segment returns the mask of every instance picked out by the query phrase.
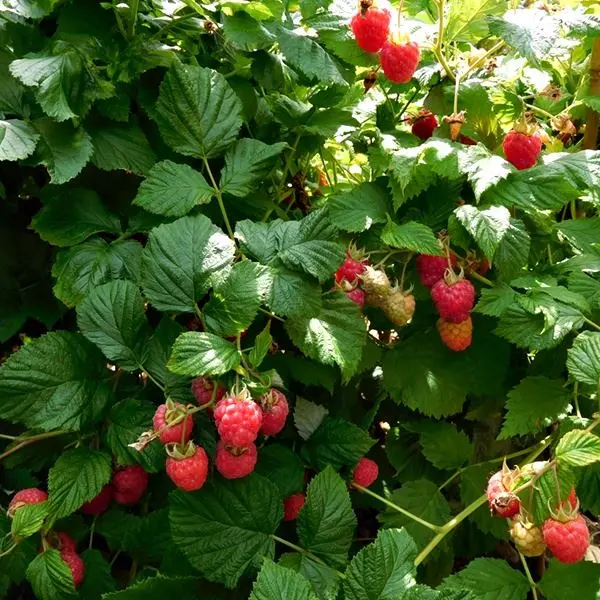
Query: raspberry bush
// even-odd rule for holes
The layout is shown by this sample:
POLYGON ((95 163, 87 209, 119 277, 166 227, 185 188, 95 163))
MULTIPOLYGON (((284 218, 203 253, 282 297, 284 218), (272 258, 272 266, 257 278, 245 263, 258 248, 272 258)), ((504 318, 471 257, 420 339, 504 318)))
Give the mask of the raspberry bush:
POLYGON ((593 600, 600 594, 597 536, 600 507, 600 154, 597 150, 600 100, 600 11, 594 1, 508 2, 501 0, 362 0, 149 1, 5 0, 0 6, 0 471, 0 597, 43 600, 228 599, 275 600, 593 600))

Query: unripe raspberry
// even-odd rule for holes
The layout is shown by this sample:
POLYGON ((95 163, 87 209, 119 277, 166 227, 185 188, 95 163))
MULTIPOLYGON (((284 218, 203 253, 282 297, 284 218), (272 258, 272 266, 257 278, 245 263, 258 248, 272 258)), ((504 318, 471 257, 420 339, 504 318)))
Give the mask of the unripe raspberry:
POLYGON ((506 136, 502 145, 503 151, 506 159, 518 169, 523 170, 534 166, 538 160, 542 147, 542 141, 540 136, 536 132, 533 135, 515 130, 511 130, 506 136))
POLYGON ((296 520, 301 509, 305 503, 305 497, 303 493, 298 493, 284 499, 284 521, 292 521, 296 520))
POLYGON ((289 406, 285 395, 277 389, 272 388, 268 393, 261 397, 260 402, 263 416, 261 430, 264 435, 273 436, 281 432, 285 425, 289 410, 289 406))
POLYGON ((412 318, 415 311, 415 299, 412 293, 407 293, 400 290, 394 290, 391 294, 383 299, 381 306, 387 317, 397 326, 405 326, 412 318))
POLYGON ((225 479, 236 479, 246 477, 254 471, 256 464, 258 455, 256 446, 252 443, 243 448, 238 448, 226 445, 221 439, 217 445, 215 464, 217 470, 225 479))
POLYGON ((376 462, 370 459, 364 457, 360 459, 353 472, 353 483, 366 487, 370 486, 375 482, 378 477, 379 472, 379 468, 376 462))
POLYGON ((345 293, 347 298, 356 304, 361 308, 363 308, 366 302, 366 294, 361 288, 356 288, 345 293))
POLYGON ((216 406, 214 416, 218 432, 225 444, 237 447, 246 447, 255 441, 261 428, 263 417, 260 407, 247 395, 241 394, 237 396, 229 396, 222 399, 216 406))
POLYGON ((445 321, 455 323, 461 323, 467 319, 474 305, 475 299, 475 289, 471 282, 465 279, 459 279, 454 282, 442 279, 433 285, 431 289, 431 296, 441 318, 445 321))
POLYGON ((406 83, 410 81, 418 65, 420 58, 420 52, 419 47, 415 42, 401 43, 397 43, 388 40, 382 47, 380 57, 380 62, 384 73, 389 80, 396 83, 406 83))
POLYGON ((412 121, 412 125, 411 130, 412 134, 422 140, 426 140, 432 137, 435 130, 438 127, 439 123, 436 116, 427 109, 422 109, 412 121))
POLYGON ((546 546, 541 529, 530 522, 526 520, 525 521, 520 518, 516 518, 511 521, 509 532, 514 543, 518 551, 523 555, 529 557, 540 556, 545 552, 546 546))
POLYGON ((185 447, 176 446, 166 460, 166 473, 176 486, 186 491, 194 491, 200 489, 204 484, 207 478, 209 462, 207 454, 203 448, 190 443, 185 447), (184 453, 179 454, 181 447, 184 453))
POLYGON ((176 423, 176 420, 186 414, 186 408, 181 404, 169 402, 158 407, 153 418, 153 427, 156 432, 161 432, 159 436, 160 441, 164 444, 173 443, 186 443, 190 438, 194 427, 194 423, 192 415, 185 416, 180 422, 176 423))
MULTIPOLYGON (((424 255, 419 255, 416 260, 416 265, 420 280, 424 286, 430 288, 439 281, 443 279, 446 270, 450 268, 448 258, 444 256, 424 255)), ((457 259, 455 255, 450 255, 450 264, 453 268, 457 263, 457 259)))
POLYGON ((192 392, 197 402, 201 407, 211 402, 215 385, 217 386, 215 397, 215 403, 221 400, 225 393, 225 389, 206 377, 198 377, 193 380, 191 386, 192 392))
POLYGON ((362 286, 366 294, 366 302, 373 306, 380 306, 386 296, 388 296, 392 291, 392 287, 388 277, 384 271, 375 269, 369 266, 367 266, 364 272, 361 276, 362 286))
POLYGON ((112 485, 109 484, 104 486, 98 495, 94 498, 80 507, 80 512, 87 515, 96 516, 105 512, 109 507, 113 498, 113 490, 112 485))
POLYGON ((148 473, 139 465, 132 465, 117 469, 113 474, 112 482, 114 494, 114 499, 118 504, 128 505, 137 503, 143 496, 147 488, 149 477, 148 473))
POLYGON ((355 37, 358 46, 362 49, 368 52, 377 52, 381 49, 388 37, 390 28, 391 13, 387 9, 369 8, 368 10, 357 13, 351 20, 351 27, 355 37))
POLYGON ((574 563, 583 559, 589 546, 589 541, 590 537, 588 527, 582 515, 578 515, 568 520, 564 521, 551 518, 545 521, 542 528, 544 540, 547 546, 554 555, 560 562, 567 563, 574 563))
POLYGON ((48 494, 44 491, 37 488, 27 488, 17 492, 13 497, 8 507, 7 512, 8 516, 12 517, 19 508, 26 505, 42 503, 48 499, 48 494))
POLYGON ((62 560, 67 564, 70 569, 72 576, 74 587, 77 588, 83 583, 85 576, 85 563, 76 552, 62 551, 61 556, 62 560))
POLYGON ((463 351, 471 345, 472 339, 472 332, 473 328, 471 318, 469 317, 461 323, 452 323, 439 319, 437 323, 438 332, 443 343, 450 349, 456 352, 463 351))

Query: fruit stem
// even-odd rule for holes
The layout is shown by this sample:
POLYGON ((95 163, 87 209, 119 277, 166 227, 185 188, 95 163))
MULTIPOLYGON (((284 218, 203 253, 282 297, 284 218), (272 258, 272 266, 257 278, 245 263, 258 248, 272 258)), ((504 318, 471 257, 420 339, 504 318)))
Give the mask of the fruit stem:
POLYGON ((442 52, 442 44, 444 33, 444 6, 445 0, 438 0, 437 4, 438 4, 439 17, 438 32, 436 43, 433 47, 433 51, 436 57, 446 72, 447 76, 453 81, 455 77, 442 52))
POLYGON ((533 579, 525 558, 523 554, 520 551, 519 554, 524 570, 532 591, 533 600, 538 600, 537 585, 533 579))
MULTIPOLYGON (((471 65, 460 75, 460 79, 463 80, 471 73, 475 70, 489 58, 501 49, 506 43, 502 40, 495 44, 491 49, 478 59, 471 65)), ((454 112, 458 112, 455 107, 454 112)))
POLYGON ((575 408, 576 414, 577 417, 581 419, 582 417, 580 410, 580 408, 578 398, 578 392, 579 392, 578 388, 579 382, 576 381, 574 384, 573 391, 573 403, 575 408))
POLYGON ((474 271, 470 273, 470 276, 480 282, 491 287, 495 286, 494 285, 494 282, 474 271))
POLYGON ((259 311, 263 313, 269 317, 270 318, 275 319, 282 322, 285 322, 285 319, 261 307, 259 307, 259 311))
POLYGON ((63 435, 70 433, 70 432, 62 430, 53 431, 39 434, 26 438, 21 441, 16 445, 0 455, 0 461, 21 449, 33 443, 46 439, 63 435))
POLYGON ((583 319, 585 323, 586 323, 595 329, 599 331, 600 331, 600 326, 588 318, 584 316, 583 319))
POLYGON ((292 549, 310 558, 314 561, 321 565, 325 566, 333 570, 338 577, 345 579, 346 577, 343 573, 331 567, 320 558, 311 552, 301 547, 278 536, 271 534, 271 538, 275 541, 287 546, 292 549))
POLYGON ((4 557, 11 553, 11 552, 17 548, 17 544, 16 543, 12 545, 5 551, 4 552, 0 552, 0 558, 4 557))
POLYGON ((226 210, 224 204, 222 195, 214 177, 208 161, 206 157, 207 156, 203 156, 203 162, 216 196, 219 207, 224 220, 225 225, 229 236, 233 241, 234 235, 226 210))
POLYGON ((140 369, 146 375, 148 379, 154 383, 164 394, 165 391, 165 387, 155 378, 147 371, 144 369, 142 365, 138 365, 140 369))
POLYGON ((352 487, 375 498, 387 506, 429 529, 437 533, 442 531, 444 528, 424 520, 410 512, 383 497, 367 488, 356 483, 352 483, 352 487))
POLYGON ((139 6, 139 0, 131 0, 130 9, 129 37, 134 39, 135 33, 136 25, 139 6))

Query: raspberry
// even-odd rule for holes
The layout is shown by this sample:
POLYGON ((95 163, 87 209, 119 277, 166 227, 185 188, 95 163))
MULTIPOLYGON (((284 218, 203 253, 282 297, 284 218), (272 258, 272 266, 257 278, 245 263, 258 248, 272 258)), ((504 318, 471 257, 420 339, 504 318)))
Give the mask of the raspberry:
POLYGON ((478 272, 480 275, 484 275, 488 272, 490 268, 490 264, 487 258, 483 258, 480 263, 479 266, 478 272))
MULTIPOLYGON (((430 255, 419 255, 416 260, 416 267, 421 281, 424 286, 430 288, 436 283, 443 279, 445 273, 449 266, 447 257, 430 255)), ((457 263, 457 259, 455 255, 450 255, 450 263, 453 268, 457 263)))
POLYGON ((476 141, 468 136, 464 135, 465 134, 460 134, 458 140, 461 144, 466 145, 477 145, 477 141, 476 141))
POLYGON ((156 432, 161 432, 159 436, 160 441, 164 444, 185 442, 189 441, 194 427, 194 423, 192 415, 188 415, 178 423, 171 425, 177 418, 182 417, 185 413, 185 407, 178 403, 168 402, 159 406, 156 411, 153 418, 153 427, 156 432), (185 427, 185 434, 182 440, 184 432, 185 427))
POLYGON ((52 547, 57 549, 61 552, 76 552, 77 543, 68 533, 64 532, 51 532, 46 539, 52 547))
POLYGON ((355 37, 358 46, 362 49, 368 52, 379 52, 389 36, 391 13, 386 9, 369 8, 371 9, 357 13, 351 20, 351 27, 355 37))
POLYGON ((105 512, 111 504, 113 497, 113 490, 112 485, 109 484, 104 486, 98 495, 94 498, 80 507, 80 512, 87 515, 96 516, 105 512))
POLYGON ((168 457, 166 461, 166 473, 176 486, 186 491, 194 491, 200 489, 204 484, 207 478, 209 462, 208 457, 205 451, 202 447, 196 447, 192 442, 181 450, 181 446, 177 446, 168 457))
POLYGON ((520 518, 516 518, 511 521, 509 532, 514 543, 518 551, 523 555, 529 557, 540 556, 545 552, 546 546, 541 529, 530 522, 526 520, 525 521, 520 518))
POLYGON ((397 326, 405 326, 412 318, 415 311, 415 300, 412 293, 406 293, 400 290, 394 290, 389 296, 385 297, 381 305, 382 309, 390 320, 397 326))
POLYGON ((535 165, 541 152, 542 146, 542 140, 535 132, 532 136, 512 129, 506 136, 502 144, 503 151, 506 159, 518 169, 521 170, 529 168, 535 165))
POLYGON ((114 498, 117 503, 125 505, 138 503, 144 494, 147 488, 149 476, 147 472, 139 465, 132 465, 117 469, 113 474, 112 481, 114 492, 114 498))
POLYGON ((432 137, 435 129, 438 127, 439 123, 435 115, 426 109, 422 109, 413 120, 411 130, 413 135, 422 140, 426 140, 432 137))
POLYGON ((61 558, 69 567, 71 571, 73 582, 75 588, 79 587, 83 583, 85 576, 85 563, 76 552, 63 550, 61 553, 61 558))
POLYGON ((216 469, 221 475, 227 479, 236 479, 245 477, 254 471, 257 460, 257 447, 252 443, 243 448, 238 448, 226 445, 223 440, 220 440, 217 445, 215 464, 216 469))
POLYGON ((352 482, 364 487, 370 487, 376 480, 379 473, 379 468, 376 462, 370 459, 362 457, 354 469, 352 482))
POLYGON ((341 283, 343 281, 347 281, 350 283, 354 283, 365 270, 366 266, 366 261, 360 261, 353 257, 350 251, 347 251, 345 260, 335 273, 335 279, 337 283, 341 283))
POLYGON ((463 279, 459 279, 453 283, 442 280, 438 281, 431 289, 431 296, 440 316, 444 321, 456 323, 461 323, 467 319, 474 305, 475 299, 475 288, 469 280, 463 279))
POLYGON ((503 470, 496 473, 489 479, 486 492, 491 514, 506 518, 512 517, 520 512, 520 501, 518 497, 510 491, 509 487, 511 475, 509 470, 505 467, 503 470))
POLYGON ((583 516, 579 515, 567 521, 556 520, 551 517, 545 521, 542 528, 544 540, 547 546, 559 561, 565 563, 574 563, 579 561, 584 557, 589 546, 589 530, 583 516))
POLYGON ((261 397, 260 403, 263 413, 263 417, 261 431, 264 435, 271 436, 278 435, 285 425, 289 410, 289 406, 285 395, 277 389, 271 389, 268 393, 261 397))
POLYGON ((347 298, 356 304, 361 308, 363 308, 365 304, 366 300, 366 295, 364 291, 360 288, 356 288, 345 293, 347 298))
POLYGON ((211 403, 213 391, 216 384, 217 388, 215 398, 215 402, 221 401, 225 393, 225 389, 220 386, 209 379, 204 377, 199 377, 192 380, 191 388, 197 402, 201 406, 211 403))
POLYGON ((298 493, 288 497, 284 499, 284 521, 292 521, 296 520, 301 509, 305 503, 305 497, 303 493, 298 493))
POLYGON ((380 61, 384 73, 390 81, 397 83, 406 83, 410 81, 418 65, 420 57, 420 53, 419 46, 413 42, 409 42, 404 44, 391 41, 386 41, 381 50, 380 61))
POLYGON ((439 319, 437 323, 438 332, 443 343, 450 349, 456 352, 463 351, 471 345, 472 339, 472 332, 473 328, 471 319, 469 316, 466 320, 460 323, 452 323, 439 319))
POLYGON ((214 413, 215 422, 220 436, 227 445, 239 447, 245 447, 254 442, 261 427, 263 416, 260 407, 247 395, 227 396, 217 404, 214 413))
POLYGON ((13 516, 16 510, 22 506, 32 504, 36 504, 44 502, 48 499, 48 494, 44 491, 37 488, 27 488, 17 492, 14 496, 9 504, 7 511, 9 516, 13 516))
POLYGON ((361 277, 362 285, 366 295, 366 302, 373 306, 380 306, 383 301, 392 291, 392 286, 385 272, 380 270, 376 270, 369 266, 367 266, 361 277))
POLYGON ((577 497, 575 488, 572 488, 569 495, 567 499, 571 507, 575 510, 577 510, 579 506, 579 502, 578 497, 577 497))

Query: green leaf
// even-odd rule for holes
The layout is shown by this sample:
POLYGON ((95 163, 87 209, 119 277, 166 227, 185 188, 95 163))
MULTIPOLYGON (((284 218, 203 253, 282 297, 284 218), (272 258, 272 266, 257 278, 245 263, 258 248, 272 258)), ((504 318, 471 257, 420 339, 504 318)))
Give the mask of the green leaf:
POLYGON ((133 203, 152 213, 161 215, 179 217, 184 216, 197 205, 210 202, 215 191, 206 181, 201 173, 184 164, 179 164, 166 160, 154 165, 140 186, 138 193, 133 203))
POLYGON ((265 327, 256 337, 254 341, 254 345, 251 349, 248 355, 248 359, 251 365, 258 368, 265 358, 273 343, 273 339, 270 330, 270 320, 265 327))
POLYGON ((327 409, 320 405, 316 404, 301 397, 297 397, 294 412, 294 423, 301 439, 308 440, 321 424, 325 418, 330 413, 327 409))
POLYGON ((420 434, 420 440, 424 456, 435 466, 440 469, 456 470, 463 466, 472 456, 474 449, 473 445, 465 433, 456 429, 452 424, 444 422, 425 422, 422 427, 417 427, 414 431, 420 434))
POLYGON ((208 291, 211 283, 211 276, 230 265, 233 261, 235 250, 234 243, 204 215, 196 215, 181 218, 169 224, 161 225, 152 230, 142 256, 142 282, 145 296, 158 310, 180 312, 194 312, 196 304, 208 291))
POLYGON ((286 148, 286 143, 278 143, 271 145, 252 139, 240 139, 225 155, 225 164, 219 183, 222 193, 230 194, 239 197, 244 197, 254 190, 261 181, 265 179, 274 166, 276 157, 286 148))
POLYGON ((495 15, 502 14, 506 9, 505 3, 500 0, 464 0, 460 5, 457 3, 452 4, 446 21, 445 38, 448 42, 454 41, 459 42, 465 41, 470 42, 487 36, 488 32, 488 17, 495 15))
POLYGON ((584 561, 574 564, 564 564, 553 558, 539 583, 540 590, 547 600, 571 600, 575 597, 581 600, 597 600, 600 577, 600 565, 590 561, 584 561))
POLYGON ((85 600, 100 600, 102 595, 110 592, 114 592, 117 586, 115 579, 111 576, 111 570, 109 564, 100 551, 93 549, 88 549, 83 552, 81 556, 85 563, 85 578, 79 590, 81 597, 85 600))
POLYGON ((77 323, 84 336, 99 347, 108 359, 115 362, 125 370, 134 371, 141 368, 145 360, 150 333, 144 310, 144 302, 137 286, 130 281, 116 280, 95 288, 77 308, 77 323))
POLYGON ((222 75, 210 69, 192 66, 185 66, 176 60, 161 84, 154 117, 167 144, 181 154, 198 158, 218 156, 234 142, 242 122, 241 114, 242 106, 240 100, 222 75))
POLYGON ((176 492, 171 495, 169 517, 173 540, 192 565, 201 571, 207 580, 221 582, 230 587, 235 586, 247 567, 261 556, 273 556, 274 544, 272 537, 283 517, 283 507, 277 486, 255 473, 248 477, 240 480, 218 480, 207 484, 198 492, 191 494, 176 492))
POLYGON ((572 430, 563 436, 556 447, 555 452, 555 456, 559 463, 570 465, 577 467, 582 467, 600 461, 600 438, 592 433, 582 430, 572 430))
POLYGON ((32 587, 36 598, 40 600, 63 600, 75 598, 77 597, 73 584, 71 572, 68 566, 62 559, 58 550, 50 549, 42 553, 37 555, 33 561, 28 566, 26 576, 32 587))
POLYGON ((165 577, 159 574, 158 575, 144 579, 122 590, 103 595, 101 600, 163 600, 167 597, 173 597, 179 600, 197 600, 198 579, 185 577, 177 578, 165 577))
POLYGON ((265 477, 278 486, 281 496, 285 498, 294 494, 302 491, 304 486, 304 466, 298 455, 285 446, 278 444, 272 444, 261 449, 258 462, 256 468, 256 472, 265 477))
POLYGON ((414 563, 417 553, 416 545, 407 532, 403 529, 380 530, 375 541, 364 548, 354 556, 346 572, 346 577, 343 582, 345 595, 348 600, 392 600, 396 598, 402 593, 416 584, 414 563))
POLYGON ((48 511, 51 517, 56 520, 69 515, 85 503, 95 498, 106 484, 110 481, 112 473, 112 461, 110 455, 101 451, 82 447, 69 450, 61 455, 50 470, 48 477, 48 488, 49 492, 48 505, 48 511))
POLYGON ((120 223, 118 218, 107 210, 96 193, 90 190, 75 189, 70 191, 64 191, 60 194, 53 197, 32 220, 32 226, 38 233, 42 239, 54 245, 61 246, 73 246, 83 241, 95 233, 106 232, 120 234, 120 223))
POLYGON ((280 565, 298 572, 311 582, 313 593, 322 600, 329 600, 335 598, 340 586, 340 581, 339 576, 335 570, 321 562, 318 562, 304 554, 296 553, 286 553, 281 558, 279 562, 280 565))
POLYGON ((347 192, 336 193, 329 198, 327 204, 332 221, 342 230, 352 232, 362 232, 370 229, 372 225, 386 222, 386 214, 388 210, 388 193, 375 183, 363 183, 347 192))
POLYGON ((576 475, 573 469, 565 462, 559 464, 556 469, 552 469, 541 475, 535 482, 535 490, 531 487, 520 494, 522 503, 526 506, 531 507, 531 517, 534 523, 541 526, 546 519, 550 516, 550 509, 557 510, 558 498, 565 502, 576 482, 576 475))
POLYGON ((31 428, 37 428, 47 432, 58 428, 77 430, 93 422, 99 417, 110 398, 111 393, 105 381, 108 374, 102 354, 80 334, 62 331, 49 333, 23 346, 6 360, 0 368, 0 395, 2 399, 0 406, 0 417, 11 422, 20 422, 31 428), (49 357, 60 357, 60 360, 49 360, 49 357))
POLYGON ((381 238, 384 243, 392 247, 404 249, 423 254, 438 255, 442 254, 439 241, 428 226, 412 221, 399 225, 389 219, 381 234, 381 238))
POLYGON ((600 247, 600 241, 598 238, 597 232, 600 225, 600 218, 596 217, 590 218, 578 219, 561 222, 555 225, 561 237, 565 238, 574 249, 582 253, 589 253, 594 254, 596 250, 600 247))
POLYGON ((253 322, 260 306, 266 299, 270 293, 272 282, 272 276, 269 268, 254 262, 247 260, 235 264, 229 272, 227 278, 221 281, 215 286, 211 298, 204 309, 204 317, 208 330, 223 337, 234 336, 246 330, 253 322))
POLYGON ((252 590, 250 600, 279 600, 283 598, 286 600, 316 600, 316 596, 313 593, 310 583, 305 577, 294 571, 278 565, 269 560, 265 560, 252 590))
POLYGON ((287 331, 295 345, 307 356, 326 364, 337 364, 340 368, 345 379, 349 379, 356 371, 362 356, 362 349, 366 340, 366 330, 365 323, 357 306, 342 293, 335 292, 324 295, 322 309, 316 316, 294 317, 287 320, 285 326, 287 331))
POLYGON ((48 502, 44 502, 37 504, 33 504, 22 506, 16 511, 12 520, 11 529, 12 536, 15 540, 19 540, 29 537, 41 529, 48 514, 49 509, 48 502))
POLYGON ((463 570, 445 579, 441 587, 442 591, 454 591, 458 592, 471 591, 475 599, 488 600, 526 600, 528 596, 530 587, 525 575, 509 566, 507 562, 500 559, 480 558, 473 561, 463 570))
POLYGON ((479 201, 484 192, 509 176, 514 170, 511 164, 498 155, 492 154, 484 145, 478 144, 477 145, 468 147, 464 153, 460 156, 459 162, 461 171, 465 173, 473 188, 475 198, 479 201))
POLYGON ((271 310, 277 315, 291 317, 298 317, 310 315, 317 315, 322 307, 321 288, 306 277, 285 268, 278 267, 272 268, 273 282, 270 297, 267 303, 271 310))
POLYGON ((517 294, 511 287, 504 283, 500 283, 489 289, 482 289, 480 295, 479 301, 474 309, 475 312, 494 317, 499 317, 509 308, 516 303, 517 294))
POLYGON ((14 119, 8 120, 0 120, 0 161, 14 161, 24 159, 33 153, 35 149, 40 136, 31 125, 23 121, 14 119))
POLYGON ((576 380, 582 383, 594 386, 598 385, 600 381, 600 333, 586 331, 579 334, 576 338, 572 347, 568 350, 567 367, 571 376, 576 380))
POLYGON ((272 44, 274 37, 271 32, 258 21, 253 18, 248 14, 240 11, 235 13, 231 16, 223 15, 223 29, 224 37, 241 50, 250 51, 268 47, 272 44))
POLYGON ((240 356, 234 344, 212 334, 203 332, 186 332, 178 337, 174 344, 171 356, 168 363, 169 370, 180 375, 188 375, 194 377, 209 375, 221 375, 237 367, 240 362, 240 356))
POLYGON ((538 432, 550 426, 567 413, 569 407, 570 397, 569 390, 564 387, 564 381, 538 376, 524 378, 515 388, 509 392, 506 406, 507 412, 503 426, 498 439, 509 439, 515 436, 538 432))
MULTIPOLYGON (((303 450, 309 461, 315 468, 322 469, 329 465, 333 466, 336 470, 344 466, 354 466, 368 451, 373 446, 374 441, 367 432, 350 422, 340 418, 326 417, 310 436, 303 450)), ((313 411, 314 419, 322 418, 322 406, 321 410, 313 411)), ((296 424, 298 428, 298 416, 295 415, 296 424)))
POLYGON ((346 562, 349 549, 352 543, 356 522, 356 517, 352 508, 346 484, 330 465, 312 480, 308 487, 305 504, 297 519, 297 528, 299 541, 301 546, 333 566, 342 567, 346 562))

